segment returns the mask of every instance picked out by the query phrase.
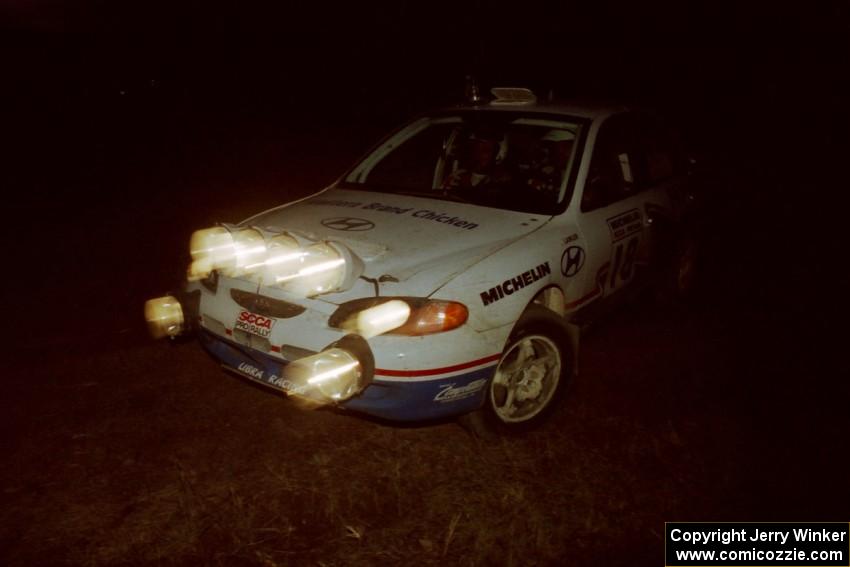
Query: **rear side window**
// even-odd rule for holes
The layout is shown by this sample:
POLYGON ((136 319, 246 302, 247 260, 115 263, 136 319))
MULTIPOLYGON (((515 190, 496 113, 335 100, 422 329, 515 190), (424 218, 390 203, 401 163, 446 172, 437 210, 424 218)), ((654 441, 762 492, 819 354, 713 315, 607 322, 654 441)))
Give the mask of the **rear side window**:
POLYGON ((638 124, 637 157, 642 163, 642 169, 645 174, 645 179, 641 181, 648 186, 653 186, 666 181, 682 173, 683 169, 683 161, 672 131, 660 120, 652 116, 642 116, 638 124))
POLYGON ((582 199, 581 209, 586 211, 605 206, 626 198, 644 189, 658 185, 684 173, 686 169, 685 160, 673 133, 663 122, 651 115, 622 114, 610 118, 601 126, 594 149, 589 174, 582 199))
POLYGON ((638 154, 635 150, 635 125, 630 115, 620 115, 608 119, 601 127, 594 148, 588 178, 582 198, 581 209, 585 211, 603 207, 634 194, 639 189, 640 171, 641 165, 637 159, 638 154))

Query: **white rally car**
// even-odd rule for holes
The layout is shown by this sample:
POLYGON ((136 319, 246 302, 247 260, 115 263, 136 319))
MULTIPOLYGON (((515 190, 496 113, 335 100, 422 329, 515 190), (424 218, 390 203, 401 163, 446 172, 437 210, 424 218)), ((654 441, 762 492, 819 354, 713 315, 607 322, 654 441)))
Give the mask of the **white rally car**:
POLYGON ((652 116, 624 108, 539 102, 527 89, 494 89, 492 101, 425 114, 390 135, 332 186, 310 197, 266 211, 237 224, 225 224, 193 234, 188 285, 184 291, 148 302, 145 313, 153 333, 162 336, 196 331, 204 347, 229 370, 301 398, 392 420, 409 421, 457 416, 471 412, 498 429, 521 429, 544 418, 576 372, 580 325, 613 300, 641 283, 654 282, 678 292, 691 286, 696 249, 687 166, 667 129, 652 116))

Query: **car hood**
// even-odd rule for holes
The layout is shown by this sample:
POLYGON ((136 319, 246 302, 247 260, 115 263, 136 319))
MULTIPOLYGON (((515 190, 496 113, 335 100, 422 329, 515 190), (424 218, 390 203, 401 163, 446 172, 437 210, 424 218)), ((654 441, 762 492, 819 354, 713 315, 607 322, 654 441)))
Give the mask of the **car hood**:
MULTIPOLYGON (((311 240, 330 240, 344 244, 362 259, 365 266, 364 277, 380 281, 381 295, 406 295, 429 296, 453 277, 489 255, 541 227, 550 217, 479 206, 404 195, 331 188, 311 197, 264 212, 241 223, 274 232, 288 231, 311 240)), ((349 290, 321 297, 334 303, 374 293, 373 285, 362 281, 349 290)))

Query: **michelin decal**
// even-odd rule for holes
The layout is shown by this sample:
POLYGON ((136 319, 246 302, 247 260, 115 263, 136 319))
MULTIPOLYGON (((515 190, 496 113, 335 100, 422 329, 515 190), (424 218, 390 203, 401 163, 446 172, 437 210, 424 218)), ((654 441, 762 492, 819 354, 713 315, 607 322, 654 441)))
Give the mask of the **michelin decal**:
POLYGON ((504 281, 500 284, 480 294, 483 305, 487 306, 502 299, 507 295, 510 295, 552 273, 548 262, 544 262, 536 267, 504 281))

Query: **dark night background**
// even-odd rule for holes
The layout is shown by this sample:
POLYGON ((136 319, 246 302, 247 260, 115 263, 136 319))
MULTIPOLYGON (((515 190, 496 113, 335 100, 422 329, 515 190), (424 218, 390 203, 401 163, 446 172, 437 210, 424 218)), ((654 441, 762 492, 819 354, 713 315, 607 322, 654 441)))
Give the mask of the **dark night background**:
MULTIPOLYGON (((697 483, 686 495, 701 504, 659 509, 646 523, 661 532, 664 520, 847 520, 846 492, 848 368, 839 358, 846 334, 840 322, 847 287, 844 221, 848 132, 850 2, 558 2, 449 2, 228 4, 43 0, 5 3, 0 10, 0 45, 2 49, 3 195, 6 201, 4 303, 9 395, 3 406, 2 438, 8 461, 3 497, 10 500, 0 526, 0 560, 88 563, 145 563, 161 556, 79 555, 90 534, 37 546, 30 532, 55 526, 48 504, 31 495, 52 489, 41 477, 66 474, 33 447, 64 443, 44 432, 48 426, 73 430, 82 422, 63 421, 56 367, 97 367, 93 360, 135 352, 145 342, 140 304, 178 282, 190 232, 216 221, 233 221, 327 185, 384 133, 419 111, 458 101, 466 74, 475 73, 484 86, 531 86, 540 94, 619 101, 654 108, 677 122, 714 198, 708 310, 724 337, 704 336, 729 358, 709 398, 695 437, 704 440, 729 411, 759 436, 753 443, 682 468, 706 466, 705 485, 745 492, 734 505, 710 504, 714 489, 697 483), (743 387, 734 374, 759 377, 743 387)), ((615 563, 647 557, 659 565, 661 542, 628 533, 607 540, 597 531, 579 537, 577 563, 604 559, 609 549, 615 563)), ((241 552, 214 556, 202 550, 225 548, 201 539, 192 552, 174 552, 171 561, 255 564, 241 552)), ((681 400, 671 393, 661 400, 643 399, 648 415, 677 406, 681 400)), ((79 401, 74 416, 96 407, 107 415, 116 398, 79 401)), ((344 417, 324 427, 379 427, 344 417)), ((609 443, 590 434, 578 437, 592 451, 609 443)), ((160 459, 157 442, 140 442, 138 451, 160 459)), ((201 452, 180 462, 201 471, 205 458, 201 452)), ((380 429, 375 435, 424 436, 429 433, 380 429)), ((639 486, 651 486, 659 476, 651 471, 633 481, 639 486)), ((544 563, 564 552, 556 549, 539 561, 544 563)), ((482 552, 465 562, 493 559, 482 552)), ((654 510, 650 500, 629 504, 654 510)), ((683 393, 682 409, 694 401, 683 393)))

